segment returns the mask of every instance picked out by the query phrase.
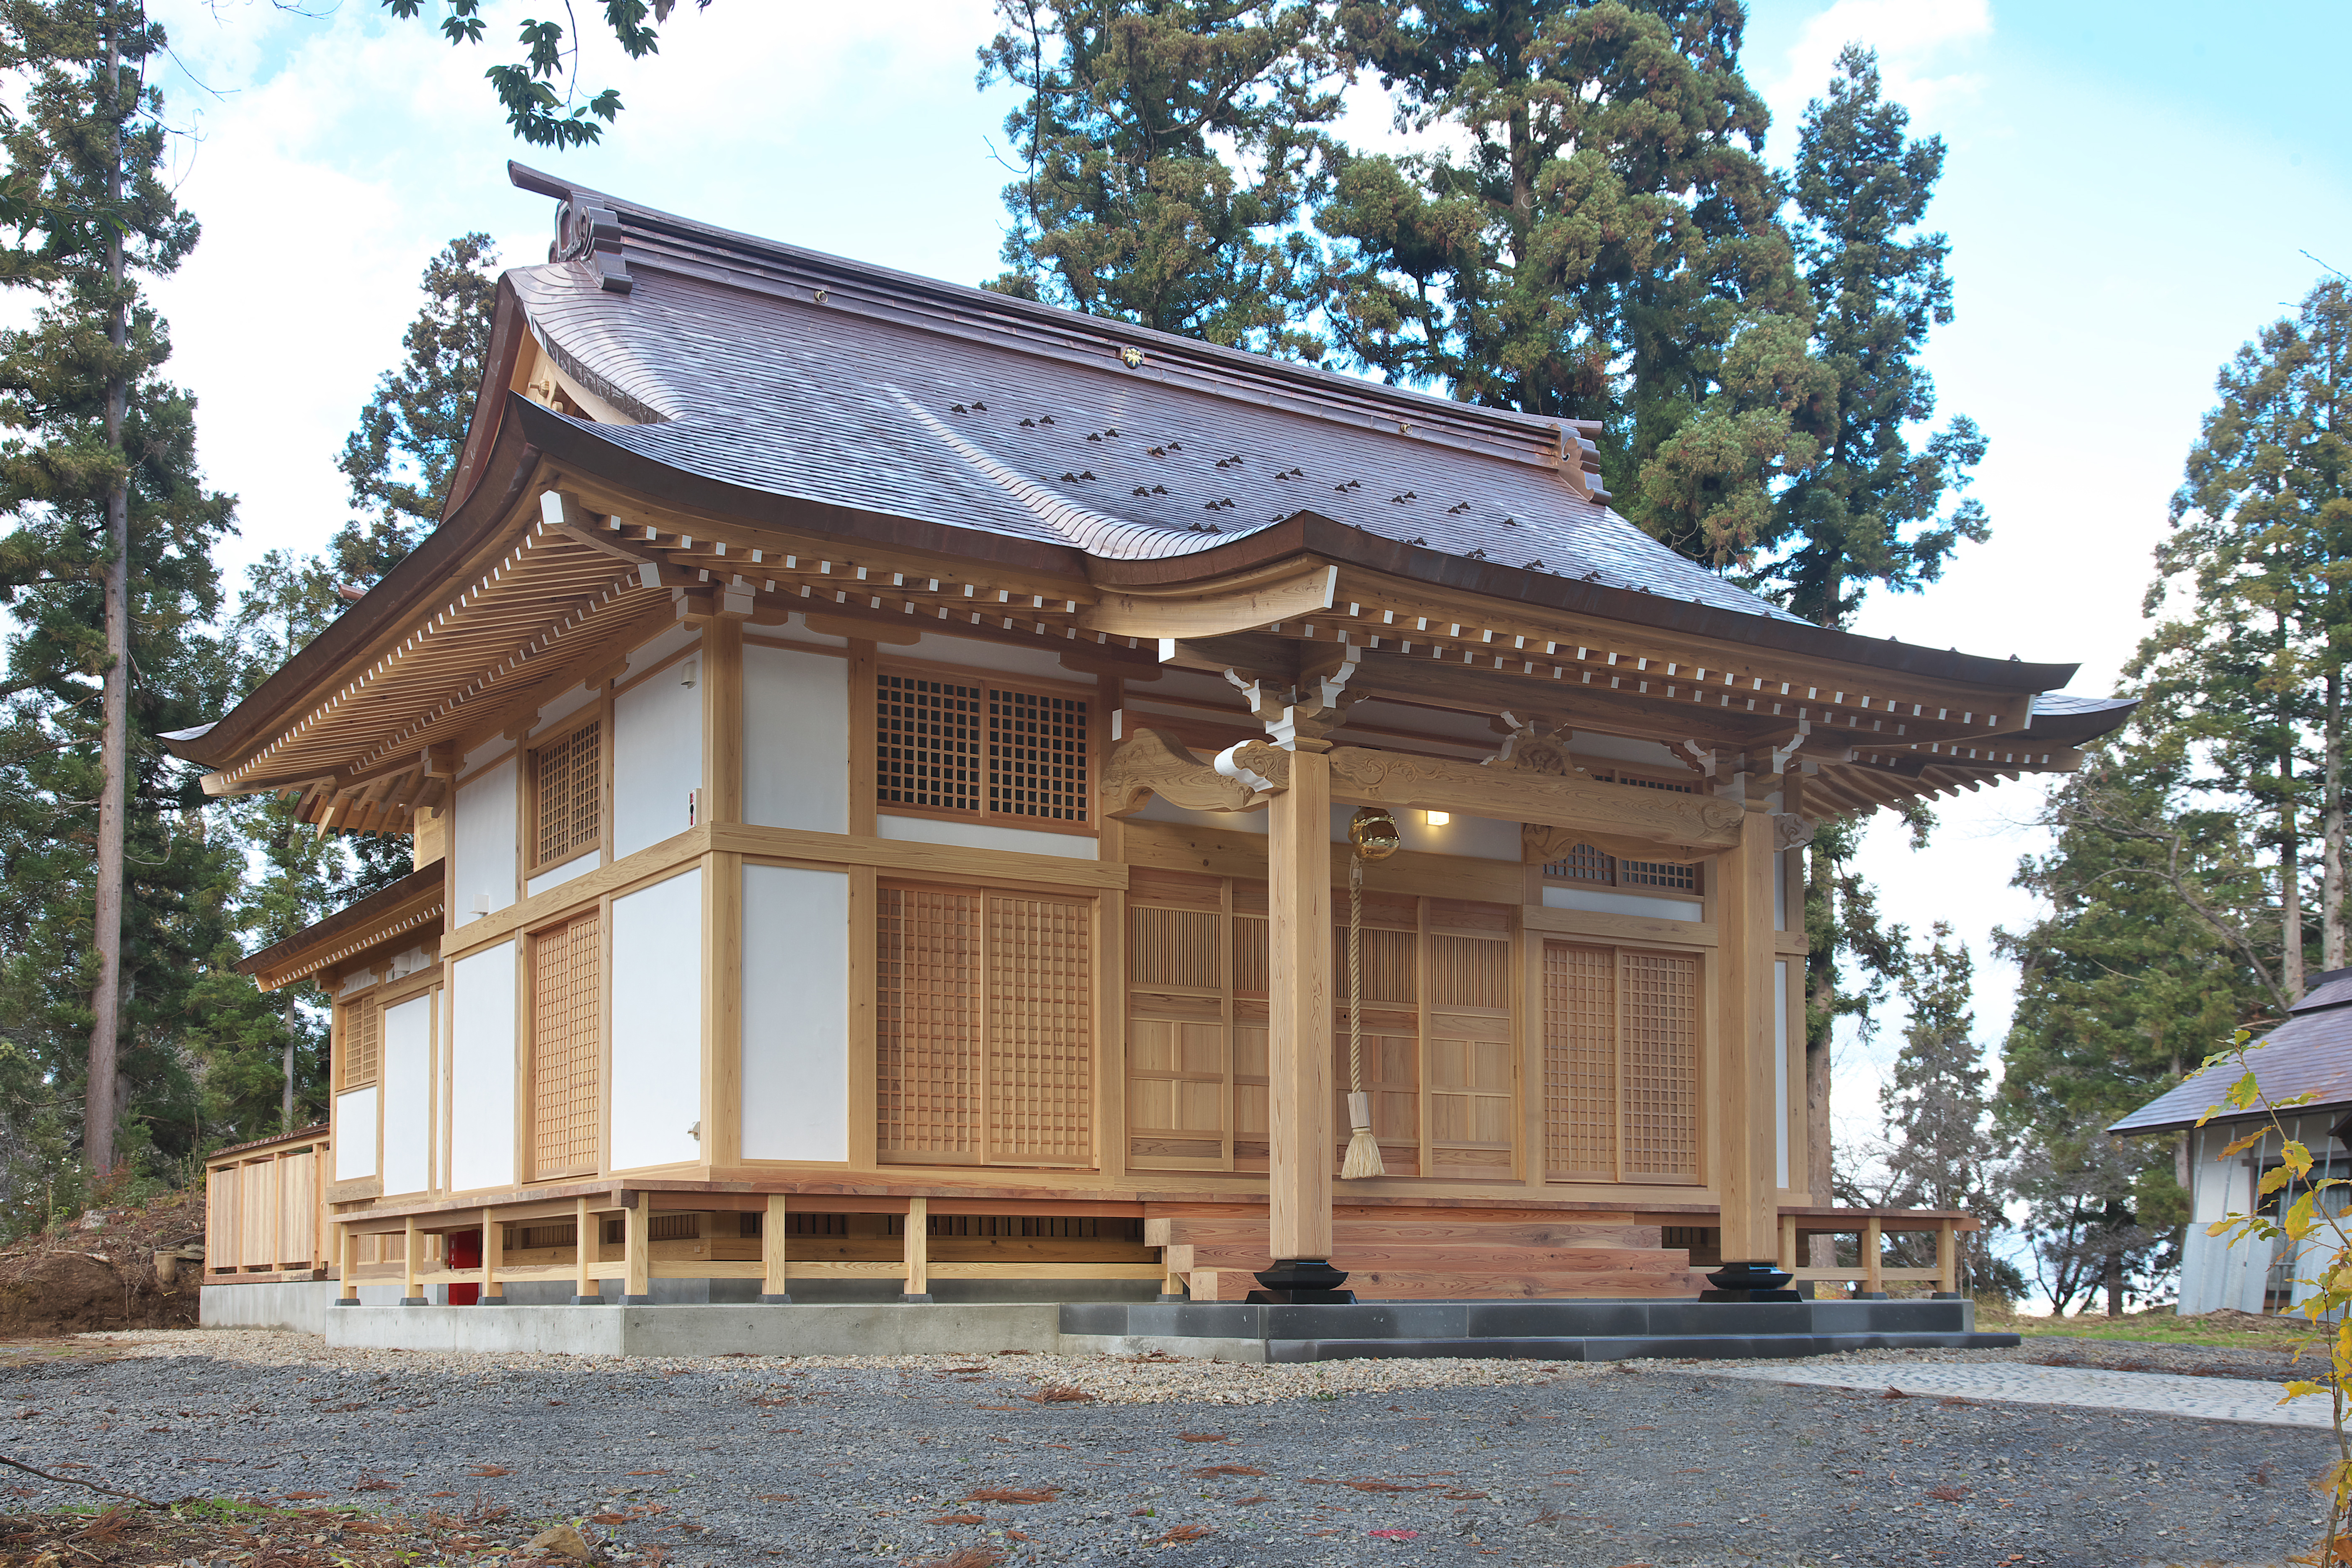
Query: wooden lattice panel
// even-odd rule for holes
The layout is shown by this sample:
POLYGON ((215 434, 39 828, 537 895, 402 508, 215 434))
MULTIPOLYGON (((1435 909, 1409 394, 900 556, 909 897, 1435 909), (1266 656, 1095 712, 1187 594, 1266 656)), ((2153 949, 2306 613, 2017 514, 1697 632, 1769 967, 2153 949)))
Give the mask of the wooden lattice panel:
POLYGON ((1214 991, 1222 986, 1220 916, 1212 910, 1130 906, 1129 984, 1139 989, 1170 987, 1214 991))
POLYGON ((982 689, 975 685, 885 670, 877 678, 877 781, 879 803, 978 815, 982 802, 986 763, 982 750, 982 689))
POLYGON ((1628 952, 1620 954, 1622 1166, 1625 1178, 1698 1178, 1697 1123, 1696 959, 1685 955, 1628 952))
POLYGON ((991 895, 987 913, 987 1145, 992 1162, 1080 1165, 1092 1163, 1093 982, 1090 960, 1091 904, 1074 900, 991 895))
POLYGON ((379 1070, 381 1031, 381 1013, 373 995, 344 1005, 339 1010, 341 1026, 333 1043, 338 1089, 346 1090, 375 1083, 379 1070))
POLYGON ((991 686, 988 696, 988 810, 993 815, 1076 824, 1090 821, 1088 778, 1088 704, 1080 699, 991 686))
POLYGON ((1613 951, 1554 942, 1545 945, 1542 996, 1545 1153, 1547 1173, 1554 1178, 1612 1181, 1617 1180, 1617 956, 1613 951))
POLYGON ((1235 994, 1263 997, 1269 995, 1270 930, 1268 919, 1263 915, 1236 913, 1232 921, 1233 976, 1232 987, 1235 994))
POLYGON ((552 866, 599 844, 602 827, 601 723, 591 721, 531 752, 531 795, 535 808, 534 867, 552 866))
POLYGON ((531 1085, 531 1164, 534 1179, 593 1173, 599 1168, 601 1033, 601 917, 594 910, 536 935, 533 941, 533 1043, 531 1085))
POLYGON ((925 888, 881 888, 877 940, 877 1148, 885 1159, 910 1162, 975 1163, 980 1158, 981 1025, 981 895, 925 888))

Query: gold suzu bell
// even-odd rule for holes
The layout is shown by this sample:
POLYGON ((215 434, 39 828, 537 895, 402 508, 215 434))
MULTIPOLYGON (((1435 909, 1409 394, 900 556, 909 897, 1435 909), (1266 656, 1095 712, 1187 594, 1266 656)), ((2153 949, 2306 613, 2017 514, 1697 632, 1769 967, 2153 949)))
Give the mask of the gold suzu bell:
POLYGON ((1377 862, 1387 858, 1401 847, 1401 834, 1392 814, 1384 808, 1359 807, 1350 821, 1348 833, 1358 856, 1366 862, 1377 862))

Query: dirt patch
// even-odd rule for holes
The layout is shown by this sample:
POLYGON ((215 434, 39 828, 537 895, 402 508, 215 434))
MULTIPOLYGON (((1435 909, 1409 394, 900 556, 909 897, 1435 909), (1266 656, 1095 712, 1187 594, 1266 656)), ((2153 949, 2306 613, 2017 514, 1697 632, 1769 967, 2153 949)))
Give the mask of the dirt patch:
POLYGON ((201 1243, 205 1229, 204 1199, 195 1192, 161 1195, 144 1205, 93 1209, 60 1231, 31 1238, 0 1254, 0 1337, 46 1336, 118 1329, 194 1327, 198 1321, 202 1262, 183 1261, 173 1285, 160 1282, 153 1253, 201 1243))
POLYGON ((510 1553, 502 1560, 518 1564, 570 1561, 551 1553, 530 1550, 515 1538, 515 1527, 502 1519, 484 1520, 429 1511, 424 1521, 345 1510, 285 1510, 212 1502, 162 1510, 131 1507, 35 1514, 0 1514, 0 1563, 79 1568, 84 1564, 129 1565, 224 1560, 285 1568, 391 1568, 427 1561, 463 1561, 488 1550, 510 1553))

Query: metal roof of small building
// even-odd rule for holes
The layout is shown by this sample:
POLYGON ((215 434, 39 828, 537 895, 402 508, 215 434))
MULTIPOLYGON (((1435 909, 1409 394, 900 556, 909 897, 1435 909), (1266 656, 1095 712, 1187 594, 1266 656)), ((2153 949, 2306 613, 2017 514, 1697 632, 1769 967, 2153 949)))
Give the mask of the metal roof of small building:
MULTIPOLYGON (((2248 1054, 2247 1061, 2264 1097, 2273 1103, 2309 1093, 2313 1099, 2294 1112, 2352 1105, 2352 967, 2315 974, 2305 995, 2292 1006, 2287 1018, 2265 1033, 2248 1054)), ((2164 1094, 2109 1127, 2113 1134, 2143 1134, 2193 1126, 2211 1108, 2223 1102, 2224 1092, 2242 1076, 2243 1069, 2227 1061, 2192 1074, 2164 1094)), ((2225 1117, 2243 1120, 2246 1114, 2228 1107, 2225 1117)))

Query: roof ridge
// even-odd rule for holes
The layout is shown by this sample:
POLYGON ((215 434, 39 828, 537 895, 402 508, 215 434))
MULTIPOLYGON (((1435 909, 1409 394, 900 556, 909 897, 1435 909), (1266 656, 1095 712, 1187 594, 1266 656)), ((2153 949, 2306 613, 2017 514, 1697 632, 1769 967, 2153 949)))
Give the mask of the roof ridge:
POLYGON ((1492 408, 1324 369, 850 258, 702 222, 560 178, 509 160, 509 178, 517 187, 562 201, 550 261, 594 259, 610 290, 626 292, 631 262, 686 269, 709 279, 710 268, 782 273, 823 302, 833 289, 873 294, 860 304, 883 308, 922 329, 1061 354, 1087 342, 1115 363, 1136 352, 1165 371, 1223 395, 1279 396, 1297 411, 1360 422, 1370 414, 1391 416, 1408 437, 1416 424, 1442 428, 1520 459, 1559 469, 1590 499, 1605 501, 1596 442, 1601 423, 1492 408), (609 224, 586 215, 595 208, 614 215, 609 224))

